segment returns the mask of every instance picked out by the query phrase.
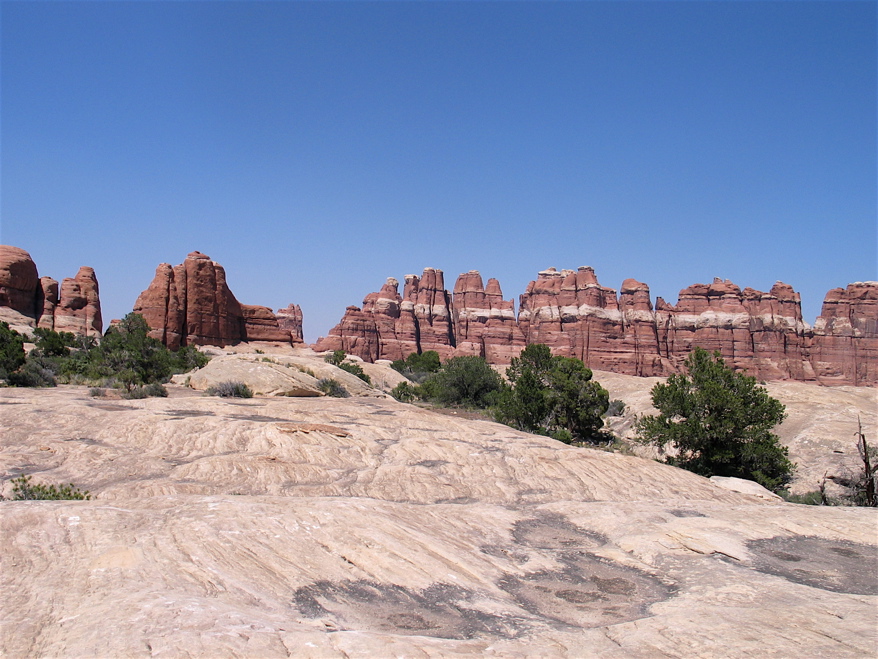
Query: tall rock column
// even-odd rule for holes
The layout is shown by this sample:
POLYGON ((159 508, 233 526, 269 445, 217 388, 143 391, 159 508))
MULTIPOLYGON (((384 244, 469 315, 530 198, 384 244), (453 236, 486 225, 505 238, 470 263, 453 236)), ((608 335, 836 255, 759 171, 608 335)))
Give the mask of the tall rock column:
POLYGON ((509 363, 512 357, 517 357, 525 346, 524 336, 518 326, 515 317, 513 300, 504 300, 498 279, 489 279, 487 287, 483 286, 481 274, 474 270, 459 276, 454 288, 452 304, 452 317, 456 344, 455 355, 480 355, 491 363, 509 363))

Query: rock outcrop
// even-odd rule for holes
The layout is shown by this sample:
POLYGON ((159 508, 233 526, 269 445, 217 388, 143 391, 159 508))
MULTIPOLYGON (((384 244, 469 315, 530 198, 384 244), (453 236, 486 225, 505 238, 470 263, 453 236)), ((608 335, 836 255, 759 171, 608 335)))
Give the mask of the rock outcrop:
POLYGON ((291 342, 295 345, 300 345, 304 344, 303 324, 303 314, 299 305, 295 304, 291 304, 284 308, 278 310, 275 315, 277 319, 278 326, 285 331, 290 333, 291 342))
POLYGON ((160 264, 149 287, 141 293, 134 305, 134 312, 142 314, 152 330, 149 334, 174 350, 184 345, 205 345, 226 346, 242 341, 261 341, 291 343, 290 331, 279 326, 277 318, 268 307, 245 305, 240 304, 227 285, 224 268, 206 255, 196 251, 189 254, 181 265, 160 264))
POLYGON ((816 321, 812 330, 813 337, 810 350, 811 366, 820 381, 842 384, 875 384, 878 380, 878 282, 858 282, 848 285, 847 289, 837 288, 829 291, 824 300, 821 315, 816 321))
POLYGON ((738 286, 727 280, 716 279, 710 284, 696 284, 681 290, 676 306, 657 298, 654 307, 647 284, 626 278, 619 291, 601 285, 591 267, 581 267, 575 271, 550 268, 539 273, 521 296, 517 319, 512 301, 503 300, 499 282, 491 278, 485 288, 478 270, 460 274, 451 297, 443 288, 442 270, 426 269, 422 278, 408 274, 403 295, 399 296, 397 280, 390 278, 380 291, 367 296, 362 307, 349 307, 340 323, 314 346, 316 351, 342 349, 367 361, 403 358, 412 352, 437 351, 443 359, 458 355, 479 355, 496 364, 508 363, 528 343, 548 344, 555 354, 579 358, 592 368, 640 376, 663 376, 680 371, 687 354, 696 346, 719 351, 727 363, 762 380, 799 380, 835 384, 878 385, 878 282, 865 282, 829 292, 821 316, 812 328, 802 319, 800 295, 784 282, 777 282, 768 293, 738 286))
POLYGON ((37 268, 29 253, 17 247, 0 245, 0 320, 7 320, 11 325, 27 329, 37 327, 89 336, 101 336, 102 322, 98 282, 93 269, 89 267, 81 267, 75 277, 63 279, 59 290, 58 282, 50 277, 39 277, 37 268))

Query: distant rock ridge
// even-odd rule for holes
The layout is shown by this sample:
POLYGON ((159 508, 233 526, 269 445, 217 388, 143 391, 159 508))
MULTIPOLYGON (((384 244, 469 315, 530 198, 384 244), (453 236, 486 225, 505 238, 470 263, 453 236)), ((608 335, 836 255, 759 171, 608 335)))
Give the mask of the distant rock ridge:
POLYGON ((412 352, 437 351, 443 359, 459 355, 480 355, 495 364, 506 364, 529 343, 546 343, 556 354, 580 358, 591 368, 641 376, 662 376, 679 372, 687 355, 696 346, 719 351, 727 363, 762 380, 799 380, 838 385, 878 385, 878 282, 860 282, 828 292, 821 315, 812 328, 802 318, 800 296, 789 285, 778 281, 769 292, 740 288, 729 280, 716 279, 710 284, 696 284, 681 290, 676 306, 657 298, 654 307, 647 284, 626 278, 619 291, 601 285, 591 267, 581 267, 575 271, 550 268, 539 273, 521 296, 517 318, 512 300, 504 300, 498 280, 490 279, 485 287, 480 273, 474 270, 459 275, 452 294, 445 290, 442 270, 426 268, 421 278, 407 274, 402 296, 396 279, 390 277, 379 292, 367 295, 361 307, 349 306, 339 324, 312 346, 318 351, 342 349, 367 361, 403 358, 412 352))
POLYGON ((88 336, 100 336, 102 331, 102 321, 98 282, 94 271, 91 267, 81 266, 75 277, 63 279, 60 285, 55 279, 47 276, 39 277, 37 267, 29 253, 21 248, 0 244, 0 319, 10 323, 12 327, 31 328, 38 327, 88 336))
POLYGON ((241 304, 228 287, 224 268, 204 254, 196 251, 190 253, 182 264, 175 266, 163 263, 157 267, 155 276, 147 289, 137 298, 133 311, 144 316, 151 329, 150 335, 174 350, 184 345, 206 345, 225 346, 244 341, 259 341, 291 344, 302 342, 302 314, 297 305, 291 305, 282 313, 283 325, 269 307, 241 304))

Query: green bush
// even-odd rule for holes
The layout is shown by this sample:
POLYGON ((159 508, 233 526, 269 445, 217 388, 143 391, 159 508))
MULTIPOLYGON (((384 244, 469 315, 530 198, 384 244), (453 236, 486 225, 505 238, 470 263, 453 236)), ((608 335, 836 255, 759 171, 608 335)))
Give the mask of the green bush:
POLYGON ((23 345, 24 343, 24 337, 10 327, 8 323, 0 321, 0 378, 6 379, 9 373, 12 373, 25 363, 26 356, 23 345))
POLYGON ((57 385, 55 374, 54 365, 46 359, 32 353, 27 359, 24 365, 15 372, 8 375, 7 380, 9 384, 18 387, 54 387, 57 385))
POLYGON ((76 338, 74 334, 69 332, 56 332, 53 330, 42 328, 37 328, 34 331, 36 349, 46 356, 66 356, 70 354, 70 348, 76 345, 76 338))
POLYGON ((354 375, 371 386, 371 379, 364 371, 360 365, 354 362, 344 361, 348 358, 345 350, 336 350, 323 358, 326 362, 354 375))
POLYGON ((371 386, 371 378, 367 375, 359 364, 351 362, 343 362, 337 365, 339 368, 354 375, 365 382, 367 384, 371 386))
POLYGON ((625 402, 619 399, 615 399, 610 402, 608 408, 605 415, 608 417, 615 417, 622 416, 626 408, 625 402))
POLYGON ((128 399, 144 399, 150 397, 167 397, 168 395, 167 389, 160 383, 155 382, 145 385, 139 385, 133 388, 122 395, 123 398, 128 399))
POLYGON ((224 397, 247 398, 253 398, 253 391, 244 383, 239 381, 225 381, 209 387, 205 391, 206 395, 224 397))
POLYGON ((430 374, 438 371, 441 367, 440 357, 436 351, 426 351, 420 354, 416 353, 411 353, 405 360, 396 360, 391 363, 391 367, 409 379, 417 383, 423 382, 430 374))
POLYGON ((545 344, 531 344, 522 351, 519 357, 513 359, 506 373, 510 384, 504 388, 495 411, 495 419, 520 430, 550 436, 566 443, 605 440, 601 430, 604 424, 602 417, 609 407, 609 393, 592 379, 592 373, 581 360, 551 355, 550 349, 545 344))
POLYGON ((668 458, 667 462, 705 476, 716 475, 754 480, 772 491, 780 490, 791 478, 794 466, 787 458, 787 450, 770 430, 785 419, 785 408, 751 377, 728 368, 717 351, 712 355, 704 349, 696 348, 686 359, 687 374, 672 374, 665 384, 656 384, 652 390, 652 401, 660 415, 640 417, 635 424, 640 441, 662 448, 669 444, 677 448, 678 456, 668 458))
POLYGON ((395 386, 390 392, 391 396, 401 402, 410 402, 414 400, 418 397, 418 391, 417 387, 413 386, 409 383, 404 381, 395 386))
POLYGON ((88 491, 82 491, 72 483, 60 486, 31 483, 32 477, 26 474, 12 480, 13 486, 13 493, 10 499, 14 501, 29 500, 87 500, 91 498, 88 491))
POLYGON ((480 408, 486 408, 493 404, 502 387, 502 379, 487 363, 483 358, 475 356, 463 356, 452 358, 443 363, 438 371, 430 375, 419 388, 421 396, 443 405, 449 405, 480 408))
POLYGON ((333 397, 345 398, 350 397, 350 393, 343 387, 343 385, 336 380, 328 378, 322 378, 317 382, 318 389, 326 395, 333 397))
POLYGON ((334 366, 338 366, 346 359, 347 355, 344 350, 337 350, 324 357, 324 361, 334 366))

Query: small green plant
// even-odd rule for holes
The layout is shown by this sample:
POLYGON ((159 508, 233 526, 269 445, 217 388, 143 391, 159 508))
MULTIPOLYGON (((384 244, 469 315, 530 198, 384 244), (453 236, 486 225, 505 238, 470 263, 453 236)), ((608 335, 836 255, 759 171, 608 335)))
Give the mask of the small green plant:
POLYGON ((319 380, 317 385, 319 390, 328 396, 334 397, 345 398, 350 397, 350 393, 336 380, 328 378, 324 378, 319 380))
POLYGON ((31 484, 32 476, 23 475, 12 480, 13 488, 13 493, 10 499, 14 501, 31 500, 86 500, 91 499, 89 492, 81 490, 72 483, 65 485, 58 486, 50 484, 31 484))
POLYGON ((354 375, 365 382, 367 384, 371 385, 371 379, 364 371, 360 365, 352 362, 344 362, 336 366, 341 369, 354 375))
POLYGON ((823 505, 828 502, 825 499, 825 495, 819 491, 812 491, 802 494, 791 494, 786 490, 778 491, 781 497, 788 502, 792 503, 808 505, 823 505))
POLYGON ((420 383, 424 381, 430 374, 439 371, 441 367, 441 363, 439 355, 436 351, 426 351, 420 354, 413 352, 406 359, 393 361, 391 367, 413 382, 420 383))
POLYGON ((609 406, 604 416, 611 417, 615 417, 622 416, 626 407, 625 402, 619 399, 615 399, 609 402, 609 406))
POLYGON ((211 396, 245 398, 253 398, 253 391, 244 383, 239 381, 224 381, 207 388, 205 393, 211 396))
POLYGON ((324 357, 324 360, 331 365, 338 366, 346 359, 347 355, 344 350, 336 350, 329 354, 324 357))
POLYGON ((255 352, 257 354, 264 354, 264 351, 260 349, 256 349, 255 352))
POLYGON ((395 386, 390 392, 390 395, 397 400, 401 402, 411 402, 418 397, 418 387, 412 385, 408 382, 404 381, 395 386))
POLYGON ((139 385, 129 390, 122 394, 122 397, 126 399, 142 399, 150 397, 167 397, 168 395, 167 389, 161 383, 152 383, 145 385, 139 385))

